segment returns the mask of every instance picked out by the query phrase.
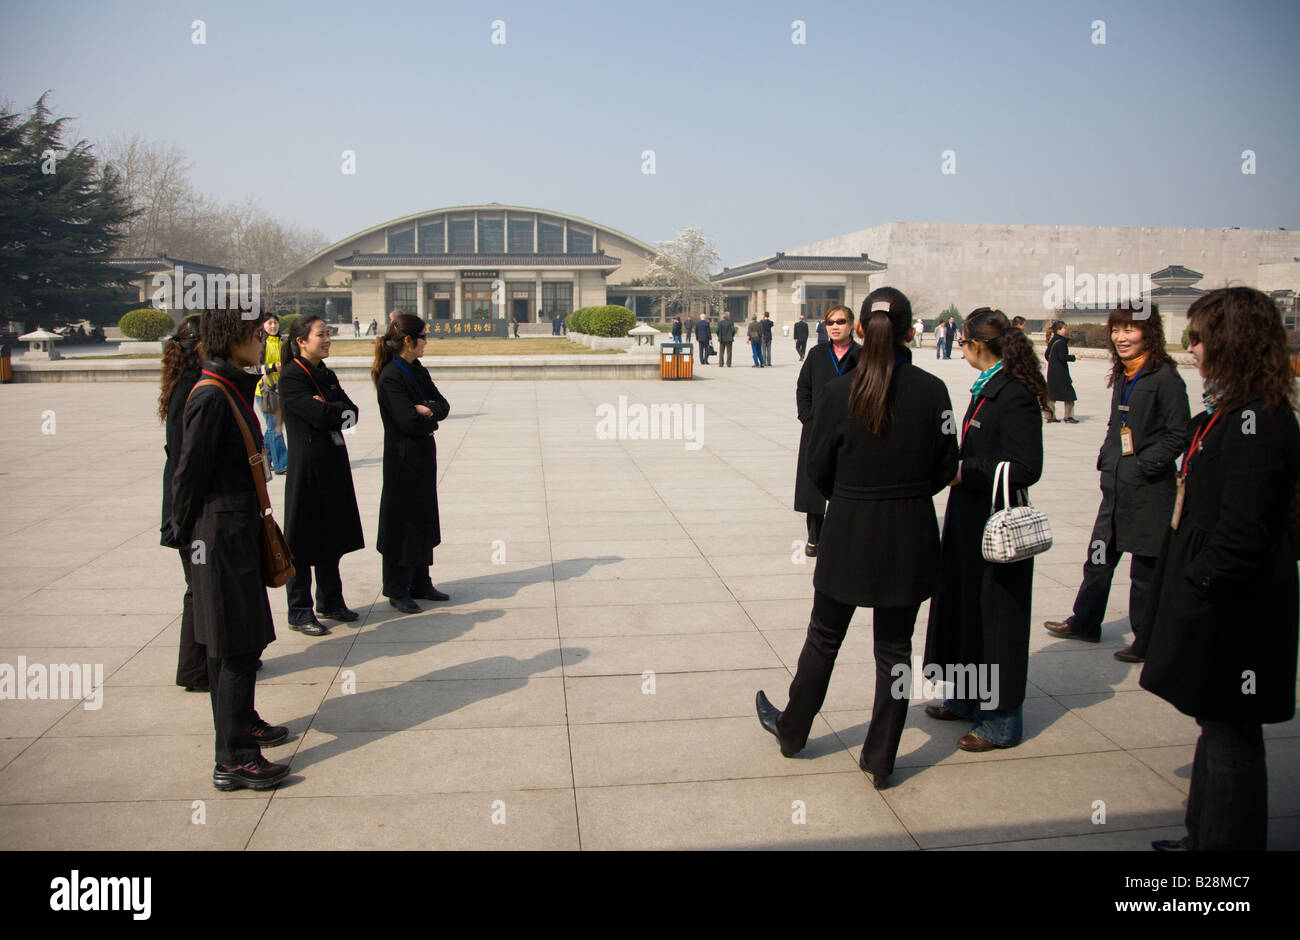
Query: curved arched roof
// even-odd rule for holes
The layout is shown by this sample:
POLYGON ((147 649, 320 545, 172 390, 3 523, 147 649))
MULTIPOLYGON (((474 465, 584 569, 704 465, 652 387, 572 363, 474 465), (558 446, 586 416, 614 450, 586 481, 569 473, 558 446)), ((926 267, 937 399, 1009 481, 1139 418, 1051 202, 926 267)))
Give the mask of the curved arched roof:
POLYGON ((603 231, 626 241, 653 255, 657 252, 656 248, 624 232, 579 216, 543 208, 490 203, 482 204, 444 207, 427 210, 385 221, 369 228, 354 233, 322 250, 300 264, 282 278, 280 283, 286 283, 301 271, 321 259, 341 250, 344 245, 362 237, 407 223, 414 223, 423 218, 435 215, 474 211, 511 212, 533 213, 559 219, 563 219, 603 231))

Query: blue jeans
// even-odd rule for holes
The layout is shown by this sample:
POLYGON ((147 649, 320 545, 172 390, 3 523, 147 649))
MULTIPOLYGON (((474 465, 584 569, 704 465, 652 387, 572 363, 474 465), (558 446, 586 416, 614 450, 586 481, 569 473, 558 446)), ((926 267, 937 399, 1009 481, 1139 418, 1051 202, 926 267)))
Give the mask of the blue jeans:
POLYGON ((1018 745, 1023 737, 1023 704, 1013 709, 986 710, 980 708, 978 700, 950 700, 943 703, 946 708, 953 713, 973 722, 972 733, 1001 747, 1012 747, 1018 745))
MULTIPOLYGON (((263 413, 266 426, 265 439, 268 454, 273 472, 284 472, 287 468, 287 449, 282 431, 279 428, 279 420, 276 414, 270 413, 263 413)), ((260 396, 256 400, 260 411, 260 396)))
POLYGON ((761 342, 762 341, 754 340, 750 342, 755 366, 764 366, 761 342))

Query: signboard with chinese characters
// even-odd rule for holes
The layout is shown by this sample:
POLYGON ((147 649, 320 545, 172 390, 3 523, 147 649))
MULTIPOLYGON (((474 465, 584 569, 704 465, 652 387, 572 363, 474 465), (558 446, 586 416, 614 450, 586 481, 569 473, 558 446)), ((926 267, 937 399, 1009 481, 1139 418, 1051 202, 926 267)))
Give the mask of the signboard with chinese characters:
POLYGON ((445 336, 474 338, 495 336, 505 338, 508 334, 506 319, 474 319, 472 320, 436 320, 428 324, 428 336, 433 337, 441 337, 445 336))

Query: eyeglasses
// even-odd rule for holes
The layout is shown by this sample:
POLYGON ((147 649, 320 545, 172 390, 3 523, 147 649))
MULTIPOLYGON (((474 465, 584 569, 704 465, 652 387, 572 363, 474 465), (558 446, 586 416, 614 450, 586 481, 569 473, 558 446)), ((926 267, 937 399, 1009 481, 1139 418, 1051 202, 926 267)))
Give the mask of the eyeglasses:
POLYGON ((827 321, 828 325, 847 325, 849 321, 844 318, 840 318, 827 321))
POLYGON ((1191 346, 1199 345, 1201 342, 1201 337, 1198 331, 1189 329, 1185 348, 1190 349, 1191 346))

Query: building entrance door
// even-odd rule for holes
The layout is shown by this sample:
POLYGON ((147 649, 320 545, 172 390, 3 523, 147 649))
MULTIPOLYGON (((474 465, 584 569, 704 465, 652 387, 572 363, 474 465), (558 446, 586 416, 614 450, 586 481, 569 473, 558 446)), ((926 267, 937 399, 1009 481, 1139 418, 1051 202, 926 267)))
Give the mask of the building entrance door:
POLYGON ((529 303, 528 299, 520 298, 512 299, 512 316, 514 321, 520 323, 525 323, 530 322, 530 316, 529 303))

